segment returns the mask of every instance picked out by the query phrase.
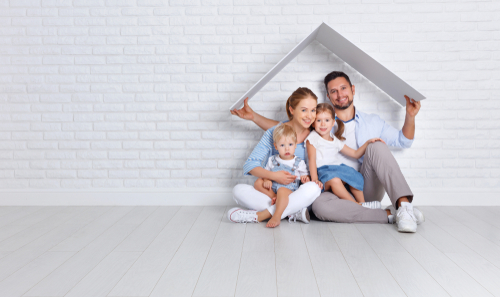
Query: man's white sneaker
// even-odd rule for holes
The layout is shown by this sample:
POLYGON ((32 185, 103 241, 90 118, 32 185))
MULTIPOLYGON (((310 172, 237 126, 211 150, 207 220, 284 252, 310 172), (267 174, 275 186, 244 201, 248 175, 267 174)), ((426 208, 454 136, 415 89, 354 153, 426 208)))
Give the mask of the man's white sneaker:
POLYGON ((419 225, 423 223, 424 221, 425 223, 425 218, 422 212, 418 209, 414 207, 413 209, 413 213, 416 219, 417 225, 419 225))
POLYGON ((380 209, 381 207, 381 203, 378 201, 371 201, 369 202, 365 202, 361 204, 364 207, 372 209, 380 209))
POLYGON ((406 202, 402 202, 400 207, 398 209, 396 215, 396 223, 398 227, 398 231, 401 232, 408 232, 412 233, 416 232, 417 228, 417 220, 413 212, 413 208, 411 204, 406 202))
POLYGON ((310 216, 307 208, 303 208, 303 209, 291 215, 289 215, 289 222, 290 222, 293 220, 295 223, 297 220, 305 223, 308 224, 310 223, 310 216))
POLYGON ((258 223, 258 220, 257 211, 253 210, 247 210, 239 208, 232 208, 227 213, 229 221, 236 223, 258 223))

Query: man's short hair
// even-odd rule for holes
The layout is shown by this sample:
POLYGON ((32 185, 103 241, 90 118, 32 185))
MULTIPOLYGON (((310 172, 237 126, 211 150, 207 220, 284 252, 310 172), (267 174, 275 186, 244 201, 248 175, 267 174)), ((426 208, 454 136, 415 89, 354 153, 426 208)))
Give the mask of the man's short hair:
POLYGON ((297 137, 296 133, 293 128, 289 126, 284 124, 280 124, 273 132, 273 140, 275 144, 283 137, 291 137, 296 144, 297 142, 297 137))
POLYGON ((328 94, 329 91, 327 86, 329 82, 339 77, 342 77, 346 79, 350 86, 351 88, 352 86, 351 82, 349 78, 344 72, 338 71, 334 71, 325 76, 324 81, 325 88, 328 94))

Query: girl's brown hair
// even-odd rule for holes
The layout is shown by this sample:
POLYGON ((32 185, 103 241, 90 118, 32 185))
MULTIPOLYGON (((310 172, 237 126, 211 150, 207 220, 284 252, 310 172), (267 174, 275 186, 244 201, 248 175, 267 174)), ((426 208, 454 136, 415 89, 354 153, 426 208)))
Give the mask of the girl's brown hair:
MULTIPOLYGON (((329 104, 327 103, 321 103, 317 105, 316 110, 316 115, 319 115, 320 113, 327 112, 331 114, 333 120, 334 118, 335 120, 335 115, 333 107, 329 104)), ((338 127, 337 131, 335 133, 335 137, 343 141, 346 139, 342 135, 344 132, 344 128, 345 130, 344 124, 341 120, 337 119, 336 120, 338 127)))
POLYGON ((292 109, 295 109, 299 102, 303 99, 310 97, 315 100, 317 101, 317 96, 309 89, 305 87, 299 87, 298 89, 294 91, 290 97, 288 99, 286 103, 286 110, 288 117, 290 121, 294 118, 290 111, 290 107, 292 107, 292 109))

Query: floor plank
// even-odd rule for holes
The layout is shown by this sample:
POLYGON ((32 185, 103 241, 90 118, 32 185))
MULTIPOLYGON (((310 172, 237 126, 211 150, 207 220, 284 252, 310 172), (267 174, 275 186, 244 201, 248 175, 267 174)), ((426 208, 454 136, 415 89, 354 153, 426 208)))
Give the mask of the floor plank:
POLYGON ((309 224, 283 222, 275 229, 266 228, 264 224, 234 224, 227 221, 225 207, 102 206, 24 207, 0 207, 0 296, 51 296, 194 296, 198 297, 225 296, 430 296, 500 296, 500 207, 419 207, 427 219, 414 234, 398 233, 394 225, 363 224, 342 224, 314 221, 309 224))
POLYGON ((0 283, 0 296, 11 296, 9 297, 21 296, 33 286, 51 272, 72 256, 75 252, 46 252, 11 275, 0 283))
POLYGON ((274 228, 276 262, 277 284, 278 296, 319 296, 319 290, 314 273, 305 242, 300 223, 289 223, 283 220, 278 228, 274 228))
POLYGON ((5 213, 4 215, 0 216, 0 227, 7 225, 13 222, 29 216, 30 215, 36 212, 41 209, 43 208, 39 206, 26 206, 24 207, 16 208, 12 210, 5 213))
POLYGON ((366 241, 359 232, 354 224, 330 224, 328 225, 358 284, 364 296, 405 296, 403 291, 366 241))
POLYGON ((275 262, 276 260, 274 251, 244 251, 242 254, 238 276, 235 295, 237 297, 253 297, 257 296, 264 297, 273 297, 277 296, 276 267, 275 262))
MULTIPOLYGON (((245 234, 246 224, 236 224, 229 221, 224 215, 208 255, 194 291, 193 296, 234 296, 240 264, 243 245, 245 234)), ((225 211, 226 212, 231 208, 226 208, 225 211)))
POLYGON ((114 225, 89 244, 31 289, 23 296, 64 296, 93 269, 145 219, 155 209, 147 207, 134 207, 134 209, 128 213, 114 225))
POLYGON ((135 207, 129 206, 120 206, 118 207, 114 207, 106 212, 102 215, 91 222, 77 232, 60 243, 52 248, 51 251, 79 251, 82 249, 112 226, 123 217, 135 207))
POLYGON ((180 208, 181 207, 174 206, 170 207, 166 206, 162 206, 157 208, 154 212, 125 239, 116 249, 116 251, 144 251, 149 245, 158 235, 160 232, 171 219, 180 208))
POLYGON ((176 253, 158 282, 150 296, 191 296, 193 292, 215 237, 223 216, 225 216, 225 207, 205 207, 176 253))
POLYGON ((200 214, 203 207, 182 207, 174 216, 144 252, 127 272, 120 280, 107 296, 149 296, 174 255, 200 214))
POLYGON ((0 282, 35 259, 47 251, 52 247, 72 234, 82 227, 79 225, 70 224, 58 226, 54 229, 19 249, 0 259, 0 282))
POLYGON ((480 284, 495 296, 500 296, 500 269, 489 262, 479 255, 474 253, 465 254, 451 253, 446 253, 447 256, 480 284))
POLYGON ((12 236, 5 240, 0 243, 0 251, 14 251, 36 239, 60 225, 70 220, 72 224, 83 225, 83 223, 77 223, 74 218, 90 210, 90 207, 68 207, 60 212, 58 212, 31 227, 24 230, 12 236))
MULTIPOLYGON (((423 268, 452 296, 492 296, 485 288, 478 283, 452 261, 424 238, 417 233, 403 233, 395 232, 394 226, 388 225, 383 227, 388 229, 389 234, 394 237, 423 268)), ((457 226, 450 225, 446 225, 454 228, 457 226)))
POLYGON ((499 221, 500 212, 497 213, 493 210, 496 208, 489 206, 488 207, 482 206, 468 206, 466 207, 459 207, 463 210, 473 215, 478 219, 482 220, 498 228, 500 228, 500 219, 499 221))
POLYGON ((488 223, 483 220, 478 218, 467 211, 459 207, 438 207, 437 209, 459 222, 463 225, 474 231, 485 238, 496 244, 500 246, 500 229, 488 223))
POLYGON ((441 226, 441 228, 450 234, 464 244, 498 267, 500 269, 500 247, 489 240, 478 234, 474 231, 465 226, 461 225, 457 225, 452 228, 449 226, 441 226))
POLYGON ((301 226, 308 252, 321 296, 363 296, 357 283, 329 228, 327 223, 312 220, 310 224, 301 224, 301 226))
POLYGON ((416 297, 423 296, 450 296, 419 263, 392 237, 389 233, 387 228, 379 224, 357 224, 357 228, 391 274, 403 290, 407 296, 412 296, 416 297), (411 271, 411 275, 408 275, 408 271, 411 271))
POLYGON ((260 296, 264 297, 277 296, 276 271, 274 237, 274 229, 266 228, 264 223, 258 224, 246 224, 241 260, 239 269, 235 297, 245 297, 260 296), (259 284, 257 287, 255 284, 259 284))
POLYGON ((69 297, 86 297, 90 296, 95 297, 105 297, 136 260, 140 256, 141 252, 125 252, 113 251, 105 258, 91 271, 75 286, 64 296, 69 297))

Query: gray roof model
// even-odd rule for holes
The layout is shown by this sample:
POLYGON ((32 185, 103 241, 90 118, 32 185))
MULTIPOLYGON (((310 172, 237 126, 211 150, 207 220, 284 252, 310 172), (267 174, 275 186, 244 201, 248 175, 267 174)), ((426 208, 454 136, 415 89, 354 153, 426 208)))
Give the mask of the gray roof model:
POLYGON ((404 96, 404 94, 417 101, 425 99, 425 96, 412 87, 407 83, 344 37, 327 24, 323 22, 310 34, 306 37, 296 46, 268 72, 237 101, 232 105, 230 109, 239 108, 243 106, 243 102, 246 97, 250 99, 303 50, 313 41, 316 40, 323 45, 386 93, 403 106, 407 105, 404 96))

